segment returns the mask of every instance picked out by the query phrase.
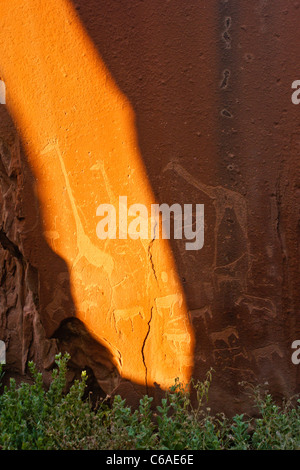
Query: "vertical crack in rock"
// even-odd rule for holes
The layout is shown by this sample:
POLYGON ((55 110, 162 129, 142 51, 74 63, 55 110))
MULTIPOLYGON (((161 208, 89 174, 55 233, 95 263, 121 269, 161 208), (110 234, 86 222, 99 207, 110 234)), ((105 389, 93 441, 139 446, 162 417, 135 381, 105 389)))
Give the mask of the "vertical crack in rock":
POLYGON ((143 363, 145 368, 145 377, 146 393, 148 394, 148 376, 148 371, 145 359, 144 351, 147 339, 149 335, 151 327, 151 323, 153 315, 153 307, 151 307, 150 316, 150 318, 148 322, 148 330, 144 339, 143 344, 141 350, 143 363))
POLYGON ((155 236, 150 242, 148 246, 148 254, 152 269, 154 276, 157 282, 158 282, 158 280, 156 274, 155 268, 153 260, 152 251, 152 247, 155 240, 155 236))

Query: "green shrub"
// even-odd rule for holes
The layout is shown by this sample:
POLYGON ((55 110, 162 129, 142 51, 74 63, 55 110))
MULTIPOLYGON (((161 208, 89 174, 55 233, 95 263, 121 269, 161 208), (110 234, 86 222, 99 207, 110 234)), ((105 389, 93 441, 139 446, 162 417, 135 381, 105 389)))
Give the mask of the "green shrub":
POLYGON ((290 403, 284 403, 282 408, 276 405, 271 395, 269 394, 261 395, 260 390, 256 388, 255 393, 255 401, 261 417, 256 419, 254 432, 252 438, 252 445, 254 449, 261 450, 300 450, 300 411, 299 400, 297 401, 298 405, 296 407, 292 407, 290 403))
POLYGON ((56 358, 57 369, 53 370, 52 381, 48 391, 44 390, 42 378, 42 374, 38 373, 33 363, 29 363, 29 367, 34 379, 34 385, 23 383, 17 388, 15 380, 10 378, 10 386, 4 388, 4 392, 0 397, 0 446, 4 449, 10 450, 67 449, 88 449, 100 446, 99 439, 104 437, 101 420, 105 417, 106 410, 105 406, 97 413, 93 412, 88 402, 84 402, 82 398, 86 385, 86 374, 82 373, 81 381, 76 381, 67 394, 65 394, 67 363, 70 357, 66 354, 63 358, 59 354, 56 358))
POLYGON ((116 449, 135 449, 139 450, 148 449, 156 448, 157 435, 152 418, 151 403, 153 399, 145 395, 140 401, 139 409, 132 412, 131 409, 126 404, 126 400, 117 395, 114 399, 107 423, 110 439, 109 438, 108 448, 113 450, 116 449))
MULTIPOLYGON (((66 379, 68 356, 56 355, 56 367, 53 372, 51 385, 47 391, 44 387, 42 377, 33 363, 29 363, 29 368, 33 378, 33 384, 23 383, 17 387, 15 380, 11 378, 9 387, 5 387, 0 397, 0 448, 4 450, 40 450, 44 449, 73 450, 87 449, 134 450, 146 449, 153 450, 221 450, 225 449, 238 450, 285 450, 300 449, 300 399, 294 407, 289 402, 278 407, 270 394, 261 392, 260 388, 252 388, 252 398, 259 413, 259 418, 251 418, 242 414, 234 416, 231 420, 222 415, 211 416, 208 406, 209 390, 212 378, 210 370, 203 382, 190 381, 189 387, 185 387, 176 379, 173 387, 168 390, 158 406, 154 409, 152 397, 145 395, 140 401, 138 409, 132 410, 120 396, 116 395, 109 407, 104 399, 94 410, 89 402, 83 399, 87 380, 86 372, 82 372, 81 379, 74 382, 67 392, 66 387, 66 379), (191 399, 192 393, 196 400, 191 399)), ((0 366, 0 381, 3 374, 0 366)))

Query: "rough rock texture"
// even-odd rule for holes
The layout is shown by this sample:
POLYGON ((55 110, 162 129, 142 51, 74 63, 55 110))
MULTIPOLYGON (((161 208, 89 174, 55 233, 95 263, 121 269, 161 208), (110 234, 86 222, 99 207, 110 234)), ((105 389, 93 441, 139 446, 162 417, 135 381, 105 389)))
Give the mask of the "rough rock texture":
POLYGON ((249 401, 239 382, 266 383, 277 398, 299 393, 299 367, 291 362, 291 343, 300 337, 299 319, 300 303, 299 274, 300 180, 300 108, 291 103, 291 82, 300 79, 298 65, 300 2, 268 1, 193 0, 109 2, 102 0, 56 1, 61 14, 39 1, 3 1, 0 10, 3 26, 0 33, 4 46, 0 66, 9 93, 8 108, 22 138, 24 153, 4 107, 0 107, 1 117, 1 250, 0 339, 6 340, 8 366, 23 375, 26 371, 26 360, 33 358, 44 372, 51 368, 57 350, 70 350, 75 371, 87 366, 105 394, 117 389, 134 402, 140 392, 171 383, 174 376, 203 378, 211 366, 215 369, 210 401, 215 409, 233 413, 250 410, 249 401), (200 252, 185 251, 184 240, 171 240, 168 247, 153 239, 141 244, 114 242, 100 245, 95 235, 97 203, 115 201, 118 195, 127 194, 133 203, 203 203, 205 207, 205 244, 200 252))
MULTIPOLYGON (((0 188, 1 192, 0 247, 0 336, 6 347, 6 374, 4 378, 6 383, 10 376, 14 376, 20 380, 29 380, 27 362, 32 359, 44 374, 45 384, 49 383, 56 354, 68 352, 71 356, 69 364, 69 382, 78 376, 81 370, 87 370, 89 378, 89 389, 95 392, 96 396, 110 393, 120 383, 120 377, 112 363, 112 359, 108 351, 90 336, 85 327, 74 315, 67 281, 68 277, 65 267, 65 276, 61 272, 61 267, 55 263, 55 254, 51 253, 37 227, 39 218, 38 209, 32 189, 32 177, 27 167, 26 160, 20 146, 20 139, 6 109, 3 105, 0 109, 0 188), (46 291, 41 292, 41 277, 48 286, 48 290, 54 292, 55 313, 60 316, 61 322, 58 329, 49 338, 41 321, 40 299, 46 291), (49 263, 46 274, 44 263, 49 263), (61 279, 56 278, 58 272, 61 279)), ((50 301, 48 311, 52 308, 50 301)))
POLYGON ((148 210, 156 200, 149 182, 139 147, 132 106, 124 94, 120 92, 103 61, 96 51, 71 5, 63 0, 58 0, 55 5, 36 0, 32 3, 15 1, 14 5, 0 4, 0 13, 3 23, 0 35, 6 45, 1 67, 7 90, 7 109, 13 118, 22 141, 24 152, 22 159, 30 169, 24 179, 22 197, 25 226, 20 231, 22 250, 39 273, 39 314, 47 338, 54 338, 61 326, 62 321, 73 316, 79 319, 93 337, 112 356, 114 364, 122 378, 145 390, 158 384, 162 389, 171 386, 177 376, 185 382, 190 378, 193 362, 193 347, 194 339, 183 290, 168 241, 149 233, 149 238, 133 238, 129 235, 132 219, 125 230, 120 213, 126 211, 126 204, 120 205, 120 196, 127 198, 128 206, 137 203, 146 208, 147 214, 142 220, 149 226, 150 217, 148 210), (117 233, 122 235, 115 238, 99 239, 97 232, 99 218, 97 207, 102 203, 118 205, 117 233))

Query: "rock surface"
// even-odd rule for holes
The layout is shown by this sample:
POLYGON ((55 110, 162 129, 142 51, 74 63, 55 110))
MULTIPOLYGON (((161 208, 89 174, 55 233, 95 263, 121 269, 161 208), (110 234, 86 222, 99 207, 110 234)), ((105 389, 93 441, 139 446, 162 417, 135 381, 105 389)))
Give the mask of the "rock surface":
POLYGON ((172 2, 112 2, 91 0, 57 1, 61 16, 38 0, 30 7, 23 1, 11 0, 17 13, 13 18, 5 1, 0 7, 4 25, 0 34, 5 47, 0 64, 8 91, 8 106, 0 105, 0 245, 0 339, 6 341, 8 369, 24 377, 28 359, 36 361, 48 381, 56 352, 69 350, 73 376, 84 367, 89 369, 93 383, 105 393, 121 392, 134 404, 143 391, 154 392, 171 384, 176 375, 185 380, 191 376, 203 380, 208 369, 214 368, 211 403, 215 410, 232 414, 250 410, 249 400, 240 382, 267 383, 275 398, 299 393, 299 367, 291 362, 291 343, 300 337, 299 325, 300 127, 299 109, 291 102, 291 83, 299 78, 297 66, 300 11, 297 2, 257 2, 172 2), (97 203, 116 201, 119 194, 139 203, 205 204, 205 243, 201 251, 186 251, 183 240, 170 240, 170 244, 151 239, 137 245, 134 240, 117 240, 101 245, 95 234, 97 203), (10 59, 19 60, 19 68, 10 59), (35 31, 28 24, 34 20, 35 31))
POLYGON ((0 299, 0 336, 4 342, 6 351, 5 382, 11 375, 20 380, 29 379, 27 363, 31 360, 35 362, 44 375, 45 384, 49 384, 56 354, 68 352, 71 356, 69 364, 69 381, 73 380, 81 370, 88 370, 92 390, 96 383, 102 392, 109 393, 120 383, 120 377, 107 350, 91 337, 82 323, 74 315, 68 281, 68 273, 66 267, 47 246, 39 229, 38 205, 32 190, 32 178, 21 149, 19 136, 5 107, 0 107, 0 146, 1 188, 0 256, 1 276, 0 299), (52 300, 51 292, 54 292, 54 300, 48 302, 46 314, 54 309, 59 326, 51 335, 47 334, 47 323, 42 324, 41 299, 48 295, 52 300))

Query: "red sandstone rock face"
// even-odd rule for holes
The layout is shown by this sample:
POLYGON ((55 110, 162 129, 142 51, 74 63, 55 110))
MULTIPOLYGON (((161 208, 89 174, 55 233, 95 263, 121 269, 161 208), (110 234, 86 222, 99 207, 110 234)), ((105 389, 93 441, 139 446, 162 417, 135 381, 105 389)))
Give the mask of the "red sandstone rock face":
POLYGON ((6 346, 6 382, 11 375, 21 380, 28 380, 27 374, 28 370, 27 364, 29 360, 33 360, 44 374, 45 384, 49 383, 56 354, 68 352, 71 356, 68 380, 73 380, 81 370, 87 370, 90 377, 90 386, 97 394, 110 393, 120 383, 120 377, 112 363, 112 358, 108 351, 91 337, 82 323, 74 315, 74 309, 69 288, 67 270, 60 259, 47 246, 40 231, 38 204, 32 190, 32 176, 28 168, 25 157, 21 150, 19 137, 6 109, 0 106, 0 167, 1 189, 0 256, 1 276, 0 299, 0 336, 6 346), (50 335, 48 325, 51 320, 51 311, 56 314, 57 329, 50 335), (43 325, 43 313, 40 306, 42 298, 46 305, 46 320, 43 325), (53 290, 56 294, 53 306, 53 290))
MULTIPOLYGON (((297 66, 300 11, 295 1, 287 7, 285 1, 271 2, 201 2, 107 2, 88 0, 73 0, 80 19, 118 86, 131 102, 135 113, 138 142, 151 186, 158 201, 170 204, 205 203, 205 246, 198 252, 187 252, 181 240, 171 240, 171 246, 186 298, 195 338, 193 376, 202 380, 210 366, 214 368, 211 402, 215 409, 233 413, 250 410, 247 399, 239 382, 267 383, 274 396, 290 396, 299 391, 298 368, 291 361, 291 343, 300 337, 298 316, 300 308, 299 265, 300 110, 291 101, 291 83, 300 78, 297 66)), ((91 337, 76 317, 67 266, 45 243, 40 225, 40 208, 33 189, 33 177, 19 146, 19 141, 4 109, 0 107, 1 199, 1 245, 0 338, 6 341, 9 368, 25 375, 27 359, 34 359, 45 372, 52 368, 55 352, 70 350, 74 370, 88 367, 104 392, 110 393, 116 388, 133 401, 142 390, 137 384, 120 379, 111 354, 91 337)))

